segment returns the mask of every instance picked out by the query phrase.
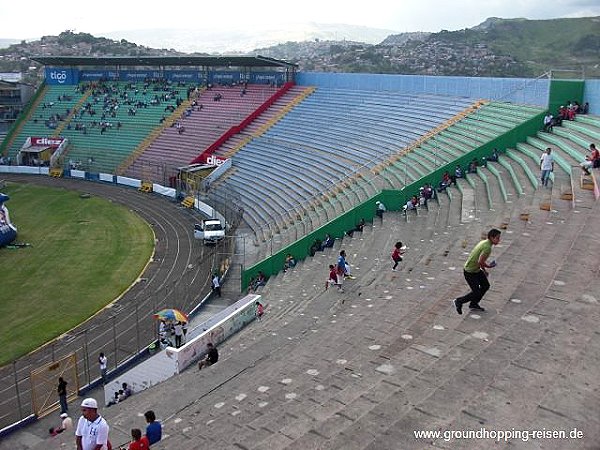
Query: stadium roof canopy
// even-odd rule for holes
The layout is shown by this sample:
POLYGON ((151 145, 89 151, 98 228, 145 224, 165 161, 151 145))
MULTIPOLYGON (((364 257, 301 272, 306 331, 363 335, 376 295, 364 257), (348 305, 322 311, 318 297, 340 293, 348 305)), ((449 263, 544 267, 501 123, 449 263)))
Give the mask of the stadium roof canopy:
POLYGON ((63 56, 44 56, 32 57, 33 60, 47 66, 148 66, 197 66, 220 67, 281 67, 291 69, 296 68, 298 64, 257 55, 258 56, 169 56, 165 57, 157 56, 143 56, 139 57, 121 56, 91 57, 63 56))

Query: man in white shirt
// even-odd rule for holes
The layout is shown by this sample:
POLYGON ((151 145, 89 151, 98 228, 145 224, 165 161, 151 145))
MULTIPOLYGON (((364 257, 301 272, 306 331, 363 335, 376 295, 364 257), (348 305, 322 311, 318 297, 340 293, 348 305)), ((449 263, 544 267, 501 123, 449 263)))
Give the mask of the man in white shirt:
POLYGON ((381 202, 380 201, 376 201, 376 215, 383 220, 383 216, 386 209, 385 205, 381 202))
POLYGON ((543 124, 543 131, 548 132, 552 132, 553 130, 553 116, 550 112, 544 117, 543 124))
POLYGON ((216 293, 218 297, 221 297, 221 290, 220 279, 218 273, 215 272, 212 279, 212 290, 216 293))
POLYGON ((103 354, 105 353, 101 352, 98 359, 101 376, 103 384, 106 384, 107 380, 107 357, 103 354))
POLYGON ((177 348, 181 347, 183 335, 183 328, 182 323, 178 321, 179 322, 176 322, 174 326, 175 336, 175 340, 176 348, 177 348))
POLYGON ((547 187, 549 177, 551 172, 553 172, 554 166, 554 162, 553 157, 551 154, 551 148, 548 147, 545 152, 541 156, 540 161, 541 177, 541 181, 543 186, 547 187))
POLYGON ((108 449, 108 441, 109 427, 105 419, 98 414, 98 408, 96 400, 92 398, 87 398, 82 401, 81 408, 82 415, 79 419, 75 433, 77 450, 104 450, 108 449))

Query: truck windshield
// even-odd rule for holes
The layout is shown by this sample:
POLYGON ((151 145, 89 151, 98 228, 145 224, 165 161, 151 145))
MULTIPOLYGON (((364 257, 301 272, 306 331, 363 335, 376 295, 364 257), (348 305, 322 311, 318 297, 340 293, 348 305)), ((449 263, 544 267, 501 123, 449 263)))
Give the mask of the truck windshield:
POLYGON ((206 224, 205 227, 205 231, 217 231, 222 230, 222 228, 220 224, 206 224))

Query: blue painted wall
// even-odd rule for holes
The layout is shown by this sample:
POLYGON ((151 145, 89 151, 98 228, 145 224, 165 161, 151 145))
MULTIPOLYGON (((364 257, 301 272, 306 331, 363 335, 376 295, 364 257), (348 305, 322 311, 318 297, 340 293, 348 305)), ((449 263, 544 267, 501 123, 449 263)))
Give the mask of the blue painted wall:
POLYGON ((408 93, 443 95, 512 102, 547 107, 550 83, 548 79, 451 77, 447 76, 392 75, 374 74, 335 73, 299 72, 296 77, 297 85, 341 89, 389 91, 404 91, 408 93))
POLYGON ((600 80, 596 79, 594 80, 586 80, 584 90, 584 102, 589 102, 590 106, 590 114, 600 114, 600 80))

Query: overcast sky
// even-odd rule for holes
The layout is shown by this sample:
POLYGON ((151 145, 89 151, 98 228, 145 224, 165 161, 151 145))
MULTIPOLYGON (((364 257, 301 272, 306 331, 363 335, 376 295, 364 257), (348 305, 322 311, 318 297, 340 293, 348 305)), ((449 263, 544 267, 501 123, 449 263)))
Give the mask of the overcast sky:
POLYGON ((229 30, 255 29, 266 24, 294 22, 309 22, 359 25, 390 30, 395 32, 455 30, 475 26, 489 17, 541 19, 568 17, 600 16, 600 0, 453 0, 372 0, 368 1, 308 0, 293 2, 231 0, 213 2, 198 0, 179 0, 168 2, 156 2, 133 0, 102 0, 93 2, 70 0, 53 1, 31 0, 23 4, 12 0, 0 0, 0 38, 24 39, 57 34, 68 29, 100 36, 103 32, 156 28, 195 28, 229 30))

